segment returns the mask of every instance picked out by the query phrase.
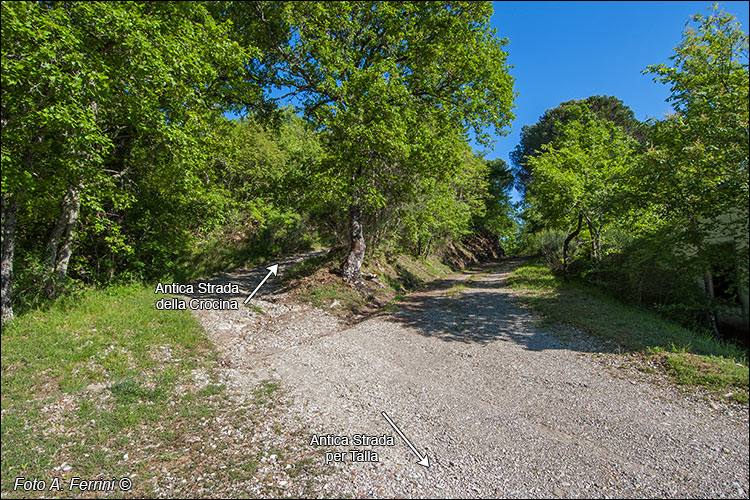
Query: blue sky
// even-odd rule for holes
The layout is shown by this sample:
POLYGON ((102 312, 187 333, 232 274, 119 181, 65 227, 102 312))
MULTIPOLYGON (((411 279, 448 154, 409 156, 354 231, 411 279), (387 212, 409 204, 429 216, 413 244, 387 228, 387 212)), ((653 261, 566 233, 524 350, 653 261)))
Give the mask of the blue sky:
MULTIPOLYGON (((487 158, 501 158, 510 164, 509 154, 518 143, 522 126, 535 123, 545 110, 571 99, 581 99, 593 95, 611 95, 620 99, 633 110, 637 119, 660 118, 672 110, 670 104, 665 101, 669 94, 668 86, 652 81, 652 76, 640 74, 649 64, 667 63, 680 41, 686 23, 694 13, 705 13, 712 2, 523 2, 494 2, 494 13, 491 23, 501 37, 510 39, 506 48, 517 93, 515 119, 508 136, 498 138, 493 150, 487 152, 487 158)), ((738 18, 744 31, 748 31, 748 2, 720 2, 720 7, 738 18)))

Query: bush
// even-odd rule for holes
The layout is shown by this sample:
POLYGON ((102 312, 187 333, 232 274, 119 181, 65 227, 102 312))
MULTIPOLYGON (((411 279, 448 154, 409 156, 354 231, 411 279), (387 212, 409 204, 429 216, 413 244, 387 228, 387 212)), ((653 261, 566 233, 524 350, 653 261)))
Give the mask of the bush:
POLYGON ((568 274, 586 283, 597 287, 625 302, 644 306, 657 311, 664 316, 689 328, 702 326, 706 316, 707 306, 696 277, 700 275, 688 259, 678 251, 681 246, 675 233, 665 228, 658 232, 639 236, 619 230, 611 232, 605 240, 601 258, 595 261, 588 252, 580 252, 569 265, 568 274))
POLYGON ((543 257, 548 267, 555 272, 561 271, 563 266, 562 252, 564 241, 566 236, 564 232, 555 230, 545 230, 536 235, 534 245, 543 257))

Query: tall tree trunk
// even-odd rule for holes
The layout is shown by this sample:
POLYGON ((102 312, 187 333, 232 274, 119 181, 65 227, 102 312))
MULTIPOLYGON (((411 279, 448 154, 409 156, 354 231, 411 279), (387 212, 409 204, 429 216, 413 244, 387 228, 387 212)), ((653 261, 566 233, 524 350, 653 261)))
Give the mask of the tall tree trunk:
POLYGON ((362 225, 362 219, 361 208, 356 201, 349 206, 349 222, 350 244, 350 251, 345 261, 342 266, 342 271, 345 281, 352 283, 358 282, 365 253, 365 244, 362 225))
POLYGON ((1 317, 3 323, 13 319, 12 300, 13 272, 13 264, 15 235, 18 207, 18 198, 6 193, 2 193, 2 242, 1 275, 2 286, 1 293, 1 304, 2 310, 1 317))
POLYGON ((579 215, 576 229, 565 238, 563 249, 563 278, 566 282, 568 279, 567 271, 568 269, 568 252, 569 244, 580 232, 582 224, 583 219, 583 215, 579 213, 579 215))
POLYGON ((65 278, 72 251, 76 226, 80 210, 80 199, 82 188, 82 183, 69 186, 63 201, 59 219, 49 239, 46 259, 47 273, 45 292, 48 298, 56 297, 58 284, 65 278))
POLYGON ((44 265, 45 275, 48 282, 53 278, 57 262, 59 245, 66 228, 66 224, 67 220, 65 216, 65 208, 68 203, 68 198, 71 190, 67 190, 63 199, 60 214, 49 238, 46 251, 44 265))
POLYGON ((593 224, 589 224, 589 233, 591 233, 591 255, 594 259, 594 263, 599 261, 599 233, 596 232, 596 229, 593 224))
MULTIPOLYGON (((1 295, 0 299, 2 310, 1 315, 2 321, 10 321, 13 317, 12 303, 13 277, 13 262, 15 247, 15 235, 17 224, 17 217, 19 206, 19 193, 2 193, 2 245, 1 268, 1 295)), ((32 172, 34 159, 34 146, 43 140, 40 133, 31 142, 26 149, 21 161, 23 171, 32 172)))
POLYGON ((705 259, 706 252, 704 246, 703 234, 700 230, 695 217, 691 214, 689 217, 690 229, 692 232, 692 242, 695 246, 696 254, 702 263, 703 271, 703 283, 707 309, 706 318, 711 328, 714 335, 718 338, 720 335, 718 327, 715 303, 715 298, 711 268, 712 258, 705 259))
POLYGON ((595 224, 586 214, 586 219, 590 234, 591 240, 592 256, 595 262, 598 261, 601 253, 600 251, 601 247, 601 224, 598 231, 595 224))
POLYGON ((713 280, 711 272, 709 270, 705 270, 703 274, 704 288, 708 309, 707 318, 714 334, 718 339, 720 335, 717 323, 717 320, 715 304, 715 297, 713 285, 713 280))

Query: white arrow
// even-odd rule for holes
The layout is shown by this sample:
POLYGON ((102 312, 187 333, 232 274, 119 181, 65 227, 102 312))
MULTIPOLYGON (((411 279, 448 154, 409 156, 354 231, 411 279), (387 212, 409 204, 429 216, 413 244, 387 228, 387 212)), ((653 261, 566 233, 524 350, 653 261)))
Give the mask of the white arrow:
POLYGON ((248 301, 252 299, 252 298, 260 288, 270 276, 272 274, 277 276, 278 263, 267 268, 269 272, 261 282, 257 286, 254 290, 245 300, 242 304, 247 304, 248 301))
POLYGON ((430 463, 427 454, 422 456, 396 425, 383 410, 382 415, 400 436, 419 459, 418 464, 428 468, 430 463))

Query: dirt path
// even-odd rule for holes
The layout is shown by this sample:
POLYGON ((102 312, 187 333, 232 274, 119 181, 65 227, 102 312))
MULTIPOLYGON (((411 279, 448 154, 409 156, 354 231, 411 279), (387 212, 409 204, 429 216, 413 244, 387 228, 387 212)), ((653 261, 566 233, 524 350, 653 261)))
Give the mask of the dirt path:
MULTIPOLYGON (((748 410, 715 409, 702 402, 689 400, 673 389, 617 376, 593 358, 592 345, 559 341, 547 328, 538 327, 531 313, 517 305, 503 282, 513 262, 494 271, 459 274, 424 292, 408 295, 397 312, 376 317, 347 328, 326 312, 292 302, 282 294, 261 296, 256 303, 266 314, 200 314, 206 332, 223 352, 227 382, 241 394, 263 378, 276 378, 292 397, 287 413, 309 430, 294 443, 308 447, 311 434, 394 434, 396 446, 376 447, 379 463, 337 463, 319 493, 334 496, 427 497, 748 497, 748 410), (427 452, 431 462, 429 469, 416 465, 417 457, 401 442, 380 414, 385 410, 421 452, 427 452), (464 283, 466 288, 458 291, 455 284, 464 283)), ((265 275, 262 271, 230 278, 247 278, 249 290, 265 275)))

